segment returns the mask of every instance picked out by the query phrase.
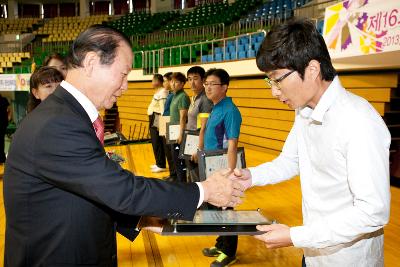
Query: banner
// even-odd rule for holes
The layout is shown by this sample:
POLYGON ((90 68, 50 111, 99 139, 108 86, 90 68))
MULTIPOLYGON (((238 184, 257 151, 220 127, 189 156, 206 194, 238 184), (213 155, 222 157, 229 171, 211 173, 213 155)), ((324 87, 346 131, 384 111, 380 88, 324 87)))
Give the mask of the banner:
POLYGON ((323 35, 329 51, 332 58, 337 58, 353 56, 364 55, 400 50, 400 0, 348 0, 337 4, 327 7, 325 11, 325 18, 323 35))
POLYGON ((29 91, 30 85, 30 78, 31 74, 1 74, 0 77, 0 91, 29 91))

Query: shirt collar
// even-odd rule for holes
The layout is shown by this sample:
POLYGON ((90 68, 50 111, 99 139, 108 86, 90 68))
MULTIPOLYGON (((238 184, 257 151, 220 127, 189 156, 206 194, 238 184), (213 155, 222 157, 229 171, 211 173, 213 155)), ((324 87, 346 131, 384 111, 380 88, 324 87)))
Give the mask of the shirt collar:
POLYGON ((310 118, 315 121, 321 122, 322 124, 324 117, 325 113, 327 112, 334 102, 336 98, 340 91, 344 90, 344 89, 341 84, 339 79, 337 75, 323 94, 320 99, 315 108, 313 110, 309 107, 305 107, 299 110, 300 115, 306 118, 310 118))
POLYGON ((223 104, 225 102, 230 100, 232 98, 230 97, 225 96, 224 98, 220 100, 217 104, 214 105, 214 107, 216 107, 223 104))
POLYGON ((62 81, 60 85, 72 95, 79 103, 84 109, 87 113, 92 123, 98 118, 99 114, 95 106, 94 105, 85 95, 72 85, 64 80, 65 81, 62 81))

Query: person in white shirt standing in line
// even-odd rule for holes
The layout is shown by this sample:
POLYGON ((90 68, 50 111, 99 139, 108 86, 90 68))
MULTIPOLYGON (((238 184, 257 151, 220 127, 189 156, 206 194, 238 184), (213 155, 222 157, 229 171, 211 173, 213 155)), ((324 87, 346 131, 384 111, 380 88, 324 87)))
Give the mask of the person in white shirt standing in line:
POLYGON ((156 90, 151 102, 148 108, 147 113, 149 116, 149 129, 153 151, 156 162, 156 164, 150 166, 152 172, 156 173, 159 172, 166 171, 166 158, 162 138, 159 134, 159 118, 164 111, 164 107, 169 91, 161 86, 163 86, 163 76, 160 74, 154 74, 152 81, 152 87, 156 90))
POLYGON ((302 197, 303 225, 292 227, 282 224, 258 226, 258 230, 267 232, 256 237, 265 243, 268 248, 275 248, 293 246, 304 249, 303 266, 370 266, 384 266, 383 247, 383 226, 388 223, 390 210, 389 158, 390 134, 382 118, 366 100, 349 92, 343 88, 332 64, 325 42, 310 20, 295 20, 277 26, 268 33, 256 57, 258 68, 267 74, 266 81, 272 89, 272 95, 295 110, 295 120, 281 153, 275 160, 249 169, 235 170, 233 179, 238 179, 248 187, 279 183, 300 174, 302 197))

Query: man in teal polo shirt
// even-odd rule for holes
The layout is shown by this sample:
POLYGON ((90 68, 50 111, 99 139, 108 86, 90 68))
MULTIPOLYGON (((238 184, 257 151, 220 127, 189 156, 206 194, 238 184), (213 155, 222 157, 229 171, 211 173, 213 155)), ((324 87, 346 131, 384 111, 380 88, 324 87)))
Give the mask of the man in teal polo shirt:
MULTIPOLYGON (((205 134, 204 145, 204 150, 228 149, 227 155, 228 157, 228 167, 232 170, 236 168, 237 156, 237 149, 238 141, 242 119, 240 112, 233 102, 231 98, 226 96, 230 78, 228 73, 222 69, 209 69, 205 75, 205 91, 208 98, 213 102, 214 106, 212 111, 207 121, 205 134)), ((211 263, 210 267, 221 267, 230 265, 236 261, 236 253, 238 242, 238 236, 219 236, 214 247, 203 249, 203 254, 210 257, 217 256, 219 257, 211 263)), ((218 209, 218 208, 208 204, 210 209, 218 209)))
POLYGON ((185 131, 187 121, 188 111, 190 104, 190 100, 188 96, 183 89, 186 81, 186 78, 184 74, 179 72, 174 72, 172 75, 172 83, 171 83, 174 94, 170 106, 170 123, 180 124, 180 133, 176 144, 171 145, 171 152, 173 160, 174 168, 176 169, 177 179, 178 182, 186 182, 186 168, 184 160, 179 158, 179 154, 180 144, 182 140, 184 129, 185 131))

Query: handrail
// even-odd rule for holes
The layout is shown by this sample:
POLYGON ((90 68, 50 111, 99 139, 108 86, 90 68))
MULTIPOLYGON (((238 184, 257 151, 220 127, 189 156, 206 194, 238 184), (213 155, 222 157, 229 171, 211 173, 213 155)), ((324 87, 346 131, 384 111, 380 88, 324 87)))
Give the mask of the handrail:
POLYGON ((186 29, 170 30, 163 30, 156 32, 146 34, 138 35, 131 36, 131 42, 132 44, 136 43, 141 45, 145 45, 153 43, 164 43, 169 40, 176 38, 181 37, 181 41, 186 41, 193 40, 194 35, 199 36, 199 39, 205 39, 206 35, 211 32, 215 36, 219 36, 223 37, 225 33, 225 25, 222 23, 218 23, 214 24, 200 26, 187 28, 186 29))
MULTIPOLYGON (((225 48, 228 41, 233 40, 235 41, 236 53, 236 58, 238 58, 238 51, 239 39, 244 36, 250 36, 262 32, 266 36, 266 30, 261 30, 255 32, 242 34, 236 36, 211 40, 204 41, 190 44, 178 45, 153 50, 145 51, 139 51, 143 53, 143 70, 144 74, 155 73, 157 72, 157 66, 162 67, 164 66, 164 55, 169 52, 170 63, 169 66, 171 66, 172 56, 172 50, 178 48, 179 48, 179 64, 182 64, 182 49, 185 47, 189 47, 189 64, 193 63, 192 62, 192 47, 195 46, 200 45, 200 59, 203 55, 203 45, 211 44, 212 55, 214 55, 215 43, 223 43, 223 47, 225 48), (148 61, 152 61, 152 66, 149 66, 148 61)), ((223 58, 226 58, 226 49, 222 50, 223 58)), ((251 46, 252 39, 249 37, 249 45, 251 46)), ((138 51, 134 53, 139 53, 138 51)))

